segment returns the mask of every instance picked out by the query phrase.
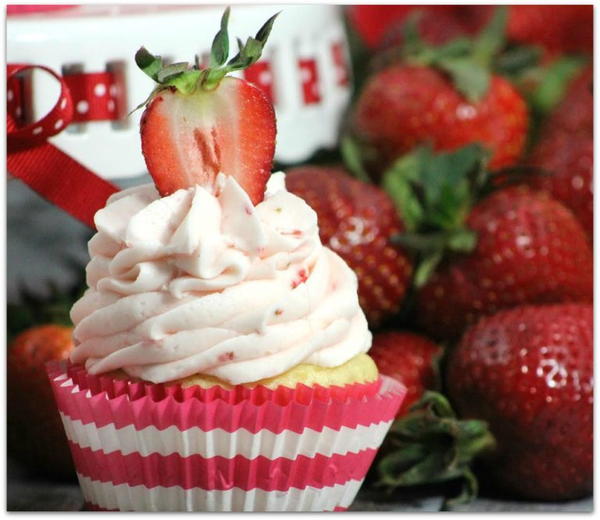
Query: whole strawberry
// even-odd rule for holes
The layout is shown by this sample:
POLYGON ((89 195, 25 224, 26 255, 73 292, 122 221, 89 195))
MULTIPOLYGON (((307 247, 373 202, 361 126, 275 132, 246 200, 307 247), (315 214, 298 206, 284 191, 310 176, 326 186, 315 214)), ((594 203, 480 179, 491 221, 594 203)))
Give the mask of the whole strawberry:
POLYGON ((469 253, 463 253, 447 259, 418 292, 417 301, 419 321, 433 337, 454 338, 468 325, 483 315, 491 314, 501 309, 528 303, 591 302, 593 295, 593 272, 592 253, 583 230, 571 212, 560 203, 544 193, 536 192, 522 186, 502 189, 485 198, 474 207, 466 219, 466 227, 476 234, 476 247, 469 253))
POLYGON ((577 498, 591 493, 593 473, 593 310, 591 305, 577 304, 564 304, 545 306, 522 306, 483 318, 466 332, 448 360, 447 383, 453 403, 462 417, 486 420, 497 441, 497 447, 487 462, 486 473, 511 492, 525 498, 554 501, 577 498))
POLYGON ((317 212, 321 241, 340 255, 357 274, 359 286, 359 301, 371 325, 376 326, 386 318, 398 312, 405 296, 411 273, 411 264, 403 249, 390 243, 390 237, 402 231, 403 226, 389 197, 379 188, 352 178, 342 168, 304 166, 288 170, 286 177, 286 187, 293 193, 304 199, 317 212))
POLYGON ((433 68, 401 65, 393 65, 379 72, 369 80, 358 100, 354 116, 354 130, 359 138, 374 146, 387 163, 422 143, 431 142, 436 150, 453 150, 470 143, 480 142, 488 146, 493 152, 491 167, 497 168, 514 164, 522 153, 527 129, 527 110, 521 95, 503 78, 493 77, 484 96, 476 101, 469 101, 456 88, 446 74, 433 68))
POLYGON ((455 151, 436 154, 427 148, 422 148, 396 162, 385 174, 382 184, 398 208, 407 231, 395 239, 415 253, 416 320, 430 337, 448 340, 458 337, 466 326, 483 315, 492 314, 501 309, 531 303, 592 302, 592 251, 582 228, 570 210, 544 192, 537 192, 525 186, 515 186, 513 177, 516 172, 507 171, 501 176, 489 174, 483 149, 474 144, 455 151))
POLYGON ((374 336, 373 343, 369 353, 375 362, 380 373, 394 378, 403 383, 407 390, 405 399, 396 417, 404 416, 412 405, 419 400, 427 389, 432 389, 436 384, 436 369, 435 364, 442 351, 441 347, 431 341, 425 337, 411 332, 404 332, 393 331, 380 333, 374 336))
POLYGON ((33 472, 61 479, 74 478, 75 472, 63 426, 55 404, 50 384, 47 378, 45 366, 46 362, 67 359, 73 347, 71 327, 49 324, 30 328, 15 337, 8 348, 7 361, 7 438, 8 453, 24 463, 33 472))
MULTIPOLYGON (((407 30, 405 37, 405 56, 400 61, 376 72, 366 83, 356 103, 351 120, 353 134, 365 147, 376 150, 379 159, 371 169, 378 170, 378 163, 389 164, 395 159, 422 144, 429 143, 436 150, 453 150, 470 143, 481 143, 491 151, 490 168, 495 169, 514 164, 520 157, 525 143, 528 124, 528 116, 525 102, 517 90, 506 80, 491 73, 492 56, 501 45, 501 37, 495 38, 496 46, 484 45, 490 39, 472 40, 470 46, 456 45, 451 42, 441 47, 431 47, 407 30)), ((500 31, 501 21, 494 19, 490 26, 496 32, 500 31)))
POLYGON ((531 185, 546 190, 555 198, 571 209, 592 241, 593 235, 593 105, 592 86, 592 70, 589 66, 572 83, 563 100, 547 120, 539 140, 534 149, 530 158, 531 163, 543 169, 547 175, 539 176, 533 179, 531 185))

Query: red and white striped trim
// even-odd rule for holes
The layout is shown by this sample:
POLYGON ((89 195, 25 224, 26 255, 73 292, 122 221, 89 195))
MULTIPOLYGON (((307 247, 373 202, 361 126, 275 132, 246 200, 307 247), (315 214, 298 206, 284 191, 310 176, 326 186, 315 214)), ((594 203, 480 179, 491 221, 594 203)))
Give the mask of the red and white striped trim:
POLYGON ((61 415, 68 439, 82 448, 88 448, 93 451, 102 450, 107 453, 119 450, 123 456, 136 453, 142 456, 157 454, 164 456, 176 454, 182 457, 197 455, 205 458, 216 457, 228 457, 231 453, 232 443, 235 442, 237 454, 249 459, 262 455, 274 458, 274 453, 287 458, 301 455, 306 457, 339 455, 364 450, 378 449, 390 426, 390 421, 384 421, 366 426, 359 425, 355 428, 341 427, 338 431, 327 427, 319 432, 308 428, 301 434, 286 432, 285 438, 268 430, 252 433, 244 429, 237 430, 234 434, 222 429, 214 429, 210 437, 205 435, 201 428, 193 427, 182 431, 173 426, 161 431, 152 426, 136 430, 133 424, 117 429, 112 423, 98 428, 93 422, 85 424, 61 413, 61 415), (265 446, 270 446, 273 453, 264 453, 265 446))
POLYGON ((259 489, 265 491, 287 491, 294 488, 303 489, 307 487, 324 488, 345 483, 350 480, 363 480, 377 450, 364 450, 360 452, 328 457, 318 455, 312 458, 301 456, 291 459, 280 457, 272 459, 262 456, 250 459, 240 456, 204 458, 196 455, 184 458, 174 454, 165 457, 155 454, 143 457, 136 453, 124 456, 118 450, 107 455, 102 451, 94 451, 71 444, 71 450, 78 473, 96 481, 109 482, 114 485, 127 484, 134 486, 142 485, 149 489, 157 487, 180 487, 184 489, 226 490, 234 487, 248 491, 259 489))
MULTIPOLYGON (((174 426, 183 431, 195 426, 205 432, 220 428, 230 432, 243 428, 253 433, 265 429, 275 433, 291 431, 301 434, 307 428, 320 431, 325 427, 338 430, 343 426, 350 428, 393 420, 397 409, 397 400, 402 398, 402 394, 396 399, 384 399, 380 396, 387 391, 382 389, 374 395, 354 400, 350 394, 346 399, 326 399, 312 398, 309 403, 293 399, 282 405, 276 399, 263 402, 259 405, 248 399, 233 404, 218 398, 207 401, 191 398, 181 402, 172 396, 165 396, 157 401, 153 395, 149 394, 133 399, 125 392, 111 398, 106 391, 94 393, 88 388, 84 388, 63 374, 51 377, 59 409, 64 414, 85 424, 94 422, 98 428, 111 423, 118 429, 133 425, 137 431, 152 425, 160 430, 174 426)), ((368 383, 361 386, 371 387, 375 383, 368 383)))
POLYGON ((313 512, 343 510, 350 506, 363 481, 349 481, 344 484, 323 488, 290 489, 284 492, 276 491, 265 491, 257 489, 248 491, 237 488, 226 490, 209 491, 196 488, 186 490, 178 486, 147 488, 143 486, 116 485, 94 481, 86 477, 78 475, 81 488, 89 504, 95 509, 129 511, 220 511, 227 512, 232 511, 313 512))

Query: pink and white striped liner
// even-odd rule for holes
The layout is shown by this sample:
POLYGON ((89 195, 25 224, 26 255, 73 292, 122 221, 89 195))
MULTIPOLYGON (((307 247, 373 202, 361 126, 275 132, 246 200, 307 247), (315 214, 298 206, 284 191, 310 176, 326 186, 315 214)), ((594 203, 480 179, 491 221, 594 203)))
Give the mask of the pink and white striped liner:
POLYGON ((375 383, 348 385, 344 387, 309 387, 300 384, 294 389, 281 387, 277 389, 235 387, 232 391, 217 387, 206 390, 196 387, 184 389, 176 385, 157 385, 116 380, 106 376, 91 376, 82 367, 51 362, 48 372, 70 445, 82 491, 89 509, 132 511, 323 511, 344 510, 350 506, 405 395, 402 385, 384 375, 375 383))

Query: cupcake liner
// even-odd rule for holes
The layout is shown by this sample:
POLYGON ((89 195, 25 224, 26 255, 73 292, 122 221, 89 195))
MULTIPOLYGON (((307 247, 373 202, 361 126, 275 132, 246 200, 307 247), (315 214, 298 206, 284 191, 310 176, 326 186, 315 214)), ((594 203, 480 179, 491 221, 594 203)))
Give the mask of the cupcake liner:
POLYGON ((91 376, 82 367, 63 363, 50 363, 48 372, 72 452, 83 494, 90 508, 127 511, 328 511, 345 509, 351 504, 404 397, 404 386, 384 376, 372 383, 347 385, 343 387, 298 386, 293 389, 282 387, 273 390, 263 387, 249 388, 238 386, 228 390, 217 387, 207 389, 124 381, 105 376, 91 376))

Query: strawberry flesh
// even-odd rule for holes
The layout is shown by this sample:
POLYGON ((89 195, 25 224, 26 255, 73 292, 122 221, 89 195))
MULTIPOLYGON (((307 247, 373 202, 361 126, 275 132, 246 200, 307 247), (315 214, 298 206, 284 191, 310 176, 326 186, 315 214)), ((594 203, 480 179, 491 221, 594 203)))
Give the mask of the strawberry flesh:
POLYGON ((274 110, 268 99, 258 88, 243 80, 226 76, 214 90, 198 90, 193 94, 187 95, 177 92, 174 88, 163 90, 153 98, 143 114, 141 125, 142 151, 149 171, 161 196, 166 196, 180 189, 198 185, 213 189, 218 172, 233 176, 250 197, 254 205, 262 201, 267 180, 270 174, 275 148, 276 127, 274 110))

